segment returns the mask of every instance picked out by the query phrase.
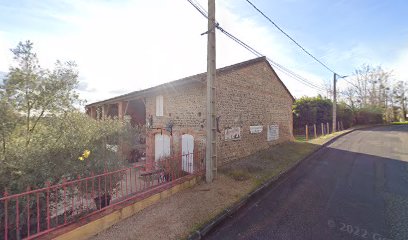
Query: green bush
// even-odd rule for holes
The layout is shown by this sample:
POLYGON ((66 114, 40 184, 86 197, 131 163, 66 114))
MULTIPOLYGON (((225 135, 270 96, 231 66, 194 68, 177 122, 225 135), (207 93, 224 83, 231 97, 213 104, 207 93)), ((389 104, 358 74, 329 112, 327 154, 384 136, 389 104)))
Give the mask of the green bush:
POLYGON ((36 129, 35 133, 32 134, 32 139, 29 145, 26 146, 24 126, 20 125, 16 127, 6 144, 7 150, 5 154, 1 151, 0 156, 3 161, 4 166, 0 170, 0 189, 6 187, 12 192, 18 192, 23 191, 29 186, 38 188, 43 187, 46 182, 50 182, 52 184, 61 183, 64 178, 67 181, 75 179, 79 176, 89 176, 93 173, 97 174, 107 170, 117 169, 123 166, 120 155, 107 146, 112 139, 116 139, 125 134, 124 130, 127 123, 116 120, 108 119, 99 121, 89 118, 86 114, 74 111, 60 117, 46 118, 36 129), (79 159, 85 150, 90 151, 89 157, 82 160, 79 159))
POLYGON ((331 122, 332 120, 332 103, 330 99, 322 98, 320 95, 316 97, 303 97, 296 100, 293 106, 294 126, 295 129, 302 129, 305 125, 309 124, 317 124, 331 122))
POLYGON ((406 122, 392 122, 393 125, 408 125, 408 121, 404 121, 406 122))
POLYGON ((358 125, 371 124, 376 124, 383 123, 383 113, 381 109, 373 107, 368 107, 370 108, 364 108, 358 109, 355 113, 354 124, 358 125))
POLYGON ((100 173, 106 170, 119 168, 123 162, 119 159, 120 155, 106 144, 118 144, 119 138, 129 133, 128 128, 129 123, 111 119, 97 121, 90 118, 84 113, 79 111, 77 107, 83 105, 76 91, 78 84, 78 73, 75 63, 70 61, 65 62, 57 61, 53 69, 46 69, 41 67, 36 54, 33 50, 33 42, 28 41, 18 43, 16 48, 11 50, 14 55, 15 64, 9 68, 9 72, 4 80, 0 85, 0 191, 7 187, 10 193, 23 192, 27 187, 36 188, 43 187, 46 182, 54 184, 75 179, 79 176, 89 176, 91 172, 100 173), (84 161, 78 159, 86 150, 91 153, 84 161))

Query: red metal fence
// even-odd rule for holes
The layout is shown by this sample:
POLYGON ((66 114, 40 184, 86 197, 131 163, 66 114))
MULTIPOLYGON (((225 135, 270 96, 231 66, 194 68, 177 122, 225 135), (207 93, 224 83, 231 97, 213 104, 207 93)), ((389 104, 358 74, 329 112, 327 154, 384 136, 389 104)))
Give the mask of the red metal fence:
POLYGON ((187 175, 204 173, 205 150, 200 152, 175 155, 141 166, 136 166, 78 179, 73 181, 64 181, 58 184, 39 189, 29 189, 22 193, 11 195, 5 192, 4 197, 0 198, 0 233, 0 238, 7 240, 12 239, 31 239, 42 235, 95 213, 116 205, 160 185, 168 183, 187 175))

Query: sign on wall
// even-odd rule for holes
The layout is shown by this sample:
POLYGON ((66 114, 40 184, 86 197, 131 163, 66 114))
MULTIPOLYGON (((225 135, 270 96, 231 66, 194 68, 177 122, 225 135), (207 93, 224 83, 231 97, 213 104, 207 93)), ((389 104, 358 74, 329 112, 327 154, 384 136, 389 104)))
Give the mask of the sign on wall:
POLYGON ((225 140, 240 140, 241 138, 241 131, 240 127, 231 127, 233 128, 225 129, 225 140))
POLYGON ((279 126, 277 125, 269 125, 267 131, 268 129, 267 134, 267 141, 271 141, 278 140, 279 138, 279 126))
POLYGON ((250 126, 250 133, 261 133, 263 130, 263 126, 250 126))

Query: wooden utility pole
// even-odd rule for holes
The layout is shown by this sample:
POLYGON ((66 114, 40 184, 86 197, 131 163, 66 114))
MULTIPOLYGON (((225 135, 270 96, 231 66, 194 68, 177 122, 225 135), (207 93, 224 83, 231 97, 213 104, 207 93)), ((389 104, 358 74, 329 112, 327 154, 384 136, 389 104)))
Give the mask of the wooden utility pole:
POLYGON ((332 129, 332 133, 336 132, 336 122, 337 124, 336 115, 336 107, 337 103, 336 92, 336 75, 338 74, 334 73, 333 82, 333 110, 332 129))
POLYGON ((324 125, 325 124, 321 123, 322 136, 326 135, 325 134, 324 129, 324 125))
POLYGON ((314 138, 317 138, 317 135, 316 124, 312 125, 314 126, 314 138))
POLYGON ((307 142, 308 140, 308 131, 309 133, 308 129, 308 125, 305 125, 305 138, 307 142))
POLYGON ((215 90, 216 68, 216 58, 215 17, 215 0, 208 0, 208 31, 207 54, 207 109, 206 132, 206 182, 208 183, 212 182, 217 170, 216 141, 216 112, 215 97, 216 93, 215 90))

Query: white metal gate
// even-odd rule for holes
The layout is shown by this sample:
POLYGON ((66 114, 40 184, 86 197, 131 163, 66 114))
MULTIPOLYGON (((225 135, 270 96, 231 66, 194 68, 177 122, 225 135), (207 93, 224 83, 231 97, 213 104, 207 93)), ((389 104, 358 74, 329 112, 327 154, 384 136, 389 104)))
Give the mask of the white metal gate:
POLYGON ((155 135, 155 161, 157 161, 165 157, 170 156, 170 138, 168 135, 164 135, 159 133, 155 135))
POLYGON ((191 173, 193 173, 194 169, 193 163, 194 151, 194 138, 193 136, 188 134, 184 134, 183 136, 182 134, 182 170, 191 173))

